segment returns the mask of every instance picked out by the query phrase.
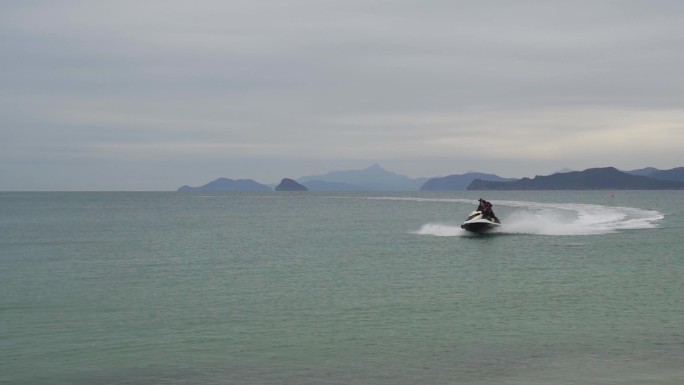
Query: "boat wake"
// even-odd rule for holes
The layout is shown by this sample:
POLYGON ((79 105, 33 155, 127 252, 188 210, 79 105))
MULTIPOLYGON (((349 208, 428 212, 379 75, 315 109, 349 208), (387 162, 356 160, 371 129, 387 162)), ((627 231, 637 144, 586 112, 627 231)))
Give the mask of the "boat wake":
MULTIPOLYGON (((648 229, 657 228, 665 215, 655 210, 651 210, 627 207, 608 206, 592 204, 564 203, 544 203, 520 201, 495 201, 497 208, 507 207, 503 216, 496 210, 503 225, 499 228, 492 230, 490 234, 524 234, 547 235, 597 235, 618 232, 622 230, 648 229)), ((460 228, 460 223, 427 223, 414 233, 422 235, 445 236, 473 236, 460 228)), ((473 204, 473 200, 459 199, 433 199, 435 201, 473 204)), ((414 198, 419 201, 427 201, 423 198, 414 198)))
POLYGON ((469 233, 460 228, 460 225, 455 225, 436 223, 429 223, 422 226, 420 230, 419 230, 414 233, 421 235, 429 235, 446 237, 463 236, 470 235, 474 233, 469 233))

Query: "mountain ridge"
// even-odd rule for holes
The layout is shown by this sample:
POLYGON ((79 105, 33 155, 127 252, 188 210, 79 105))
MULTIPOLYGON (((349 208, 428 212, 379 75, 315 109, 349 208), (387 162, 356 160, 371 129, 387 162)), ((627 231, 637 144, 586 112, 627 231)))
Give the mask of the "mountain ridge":
POLYGON ((456 174, 443 177, 431 178, 422 185, 420 189, 422 191, 443 191, 466 190, 473 180, 479 179, 491 181, 496 181, 501 182, 518 180, 514 178, 503 178, 493 174, 473 172, 462 174, 456 174))
POLYGON ((176 191, 183 192, 189 192, 200 191, 204 192, 221 191, 274 191, 270 187, 259 183, 251 179, 239 179, 235 180, 221 177, 214 180, 204 185, 197 187, 193 187, 186 185, 181 187, 176 191))
MULTIPOLYGON (((430 178, 412 178, 386 170, 377 163, 367 168, 358 170, 332 171, 326 174, 301 177, 295 181, 304 186, 310 191, 326 192, 341 191, 443 191, 483 189, 538 189, 549 190, 572 189, 650 189, 682 189, 684 182, 684 166, 666 170, 661 170, 651 167, 627 171, 621 171, 613 167, 593 168, 582 171, 557 172, 551 175, 520 179, 500 177, 494 174, 475 172, 430 178)), ((270 186, 259 183, 251 179, 239 179, 219 178, 200 187, 181 186, 177 191, 273 191, 276 185, 270 186)))
POLYGON ((510 182, 495 182, 476 179, 468 186, 468 190, 652 190, 675 189, 684 189, 684 182, 656 179, 646 176, 629 174, 612 167, 605 167, 601 168, 592 168, 581 171, 576 171, 565 173, 558 173, 547 176, 536 176, 532 178, 523 178, 519 180, 510 182))
POLYGON ((331 171, 325 174, 300 177, 297 181, 315 191, 312 187, 306 184, 313 181, 332 183, 339 183, 350 186, 357 187, 359 191, 415 191, 429 178, 412 178, 386 170, 377 163, 367 168, 358 170, 351 170, 331 171))

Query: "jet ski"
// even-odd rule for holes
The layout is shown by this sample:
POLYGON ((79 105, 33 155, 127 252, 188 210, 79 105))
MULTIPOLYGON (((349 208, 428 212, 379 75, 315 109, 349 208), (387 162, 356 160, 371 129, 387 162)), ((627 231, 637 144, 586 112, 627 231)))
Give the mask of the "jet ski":
POLYGON ((461 225, 461 228, 467 231, 477 233, 483 233, 491 230, 501 226, 500 222, 497 217, 485 218, 481 211, 473 211, 469 216, 467 220, 461 225))

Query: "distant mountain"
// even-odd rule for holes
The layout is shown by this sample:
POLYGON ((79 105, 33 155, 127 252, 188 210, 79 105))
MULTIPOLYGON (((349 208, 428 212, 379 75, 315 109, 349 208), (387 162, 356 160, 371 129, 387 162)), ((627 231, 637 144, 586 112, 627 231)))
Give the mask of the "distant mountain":
POLYGON ((338 183, 357 187, 356 191, 416 191, 428 178, 422 178, 414 179, 385 170, 380 165, 376 164, 368 168, 360 170, 333 171, 323 175, 319 175, 307 176, 299 178, 298 182, 306 185, 310 182, 315 181, 338 183))
POLYGON ((673 169, 665 170, 657 170, 648 176, 652 178, 664 180, 684 182, 684 167, 678 167, 673 169))
POLYGON ((227 191, 273 191, 270 187, 256 182, 250 179, 241 179, 235 180, 227 178, 219 178, 200 187, 191 187, 186 185, 179 188, 178 191, 183 192, 195 192, 200 191, 204 192, 227 191))
POLYGON ((511 182, 499 182, 485 181, 480 179, 474 180, 467 190, 603 190, 607 189, 614 190, 628 189, 639 190, 684 189, 684 182, 678 182, 655 179, 643 176, 633 175, 618 170, 612 167, 605 168, 593 168, 578 172, 558 173, 548 176, 537 176, 532 179, 526 178, 511 182))
POLYGON ((629 171, 627 171, 629 174, 646 176, 652 178, 662 180, 677 181, 684 182, 684 167, 679 167, 667 170, 660 170, 651 166, 646 168, 629 171))
MULTIPOLYGON (((679 167, 668 170, 661 170, 651 167, 623 172, 612 167, 602 168, 593 168, 582 171, 560 172, 547 176, 539 176, 519 179, 503 178, 493 174, 477 173, 473 172, 460 175, 456 174, 444 177, 414 179, 385 170, 376 164, 365 169, 358 170, 332 171, 322 175, 306 176, 296 180, 289 179, 282 188, 295 188, 293 182, 311 191, 415 191, 488 190, 566 190, 589 189, 635 189, 640 190, 663 189, 684 189, 684 167, 679 167)), ((239 179, 219 178, 200 187, 183 186, 177 189, 182 192, 193 191, 273 191, 274 185, 270 186, 259 183, 251 179, 239 179)))
POLYGON ((275 187, 275 191, 308 191, 308 188, 292 179, 288 178, 283 178, 285 179, 282 179, 279 185, 275 187))
POLYGON ((473 172, 460 175, 457 174, 444 177, 434 178, 430 179, 421 186, 420 191, 441 191, 464 190, 471 184, 473 180, 477 179, 500 182, 513 181, 518 180, 513 178, 503 178, 493 174, 488 174, 482 173, 473 172))
POLYGON ((632 174, 630 175, 646 176, 650 177, 653 173, 660 171, 656 168, 652 167, 647 167, 645 168, 628 171, 624 171, 627 173, 632 174))
POLYGON ((329 182, 318 180, 311 180, 303 183, 310 191, 327 192, 357 191, 364 191, 364 188, 360 186, 349 184, 333 182, 329 182))

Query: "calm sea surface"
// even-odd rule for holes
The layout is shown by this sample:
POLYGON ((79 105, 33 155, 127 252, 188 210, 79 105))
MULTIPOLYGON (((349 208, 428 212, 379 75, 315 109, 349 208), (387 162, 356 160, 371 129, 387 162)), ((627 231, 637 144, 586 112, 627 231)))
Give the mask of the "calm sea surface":
POLYGON ((100 193, 0 193, 0 384, 608 384, 684 384, 684 192, 617 191, 612 198, 609 192, 463 192, 448 193, 266 194, 100 193), (480 196, 492 202, 504 225, 500 232, 482 236, 468 236, 459 227, 480 196))

